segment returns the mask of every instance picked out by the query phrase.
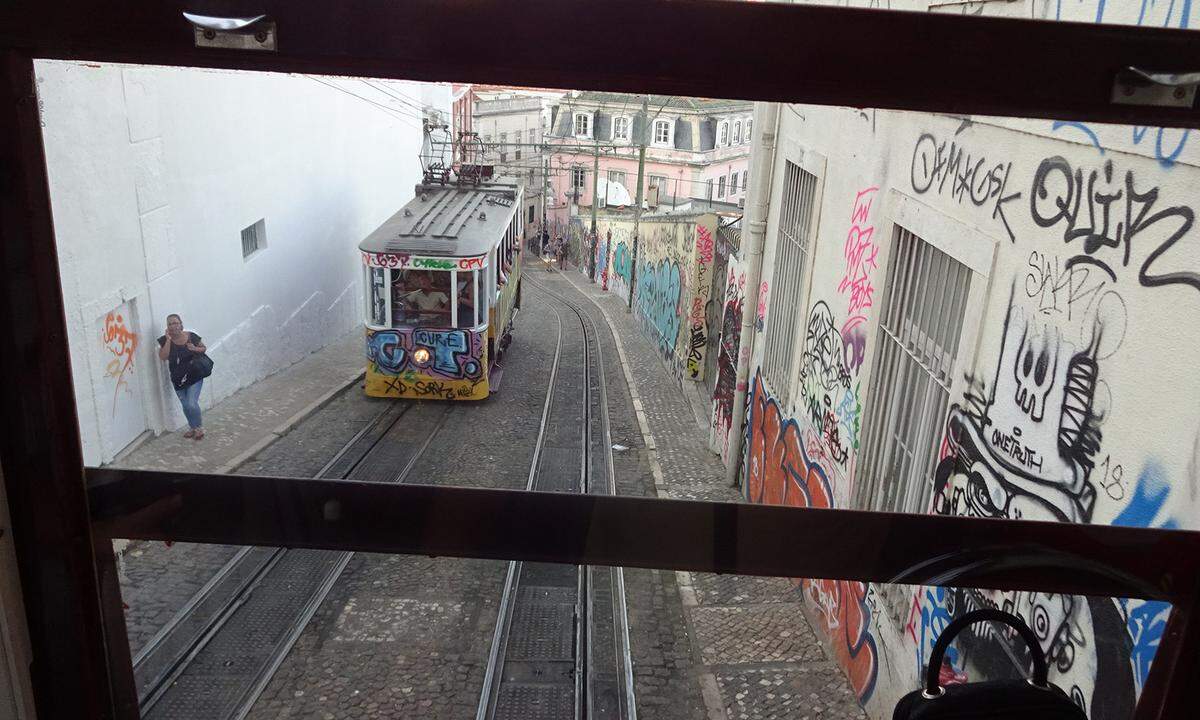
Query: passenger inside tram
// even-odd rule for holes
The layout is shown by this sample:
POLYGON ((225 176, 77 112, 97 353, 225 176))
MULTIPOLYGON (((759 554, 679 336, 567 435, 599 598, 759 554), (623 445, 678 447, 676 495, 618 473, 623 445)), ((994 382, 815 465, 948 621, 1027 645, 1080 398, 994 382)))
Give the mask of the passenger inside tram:
POLYGON ((395 270, 392 285, 393 303, 393 325, 398 326, 425 325, 447 325, 450 321, 450 279, 448 273, 411 270, 395 270))

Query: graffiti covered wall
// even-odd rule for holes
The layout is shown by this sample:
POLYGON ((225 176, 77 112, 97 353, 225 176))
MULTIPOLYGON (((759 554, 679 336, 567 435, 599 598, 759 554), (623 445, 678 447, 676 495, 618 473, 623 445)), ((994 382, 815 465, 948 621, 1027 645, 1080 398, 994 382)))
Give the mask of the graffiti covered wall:
MULTIPOLYGON (((677 376, 691 380, 704 380, 706 349, 710 333, 718 330, 709 327, 706 316, 709 303, 715 301, 713 271, 717 222, 716 215, 641 218, 639 228, 641 236, 637 248, 634 306, 638 323, 665 363, 677 376)), ((597 244, 597 282, 608 291, 626 298, 634 275, 633 219, 602 217, 598 224, 599 240, 597 244)))
MULTIPOLYGON (((879 349, 887 340, 878 326, 892 291, 910 299, 915 276, 935 269, 889 267, 901 219, 906 229, 969 268, 971 292, 928 311, 939 318, 949 303, 966 304, 960 346, 948 381, 946 411, 931 419, 931 474, 898 476, 897 463, 885 464, 882 488, 924 482, 925 511, 978 517, 1197 529, 1200 523, 1200 378, 1191 367, 1200 348, 1200 231, 1196 224, 1200 160, 1185 132, 870 111, 805 106, 782 114, 776 165, 809 152, 824 157, 816 235, 811 244, 812 279, 802 291, 789 403, 782 403, 779 380, 762 374, 763 328, 772 322, 774 289, 798 282, 773 264, 779 208, 771 208, 761 287, 732 299, 758 303, 746 441, 745 484, 748 501, 814 507, 858 507, 880 499, 863 497, 859 458, 870 435, 871 405, 900 390, 873 386, 879 349)), ((1128 718, 1145 681, 1169 610, 1160 602, 922 586, 909 588, 804 581, 798 583, 831 650, 871 716, 888 717, 897 698, 914 688, 937 635, 953 618, 974 607, 998 607, 1021 615, 1034 630, 1051 662, 1051 678, 1094 718, 1128 718)), ((1028 656, 1019 643, 985 630, 962 635, 942 672, 945 678, 975 680, 1024 672, 1028 656)), ((1180 26, 1180 6, 1166 19, 1167 4, 1142 4, 1158 25, 1180 26)), ((719 393, 714 393, 713 436, 725 411, 719 393)), ((1090 7, 1110 20, 1118 12, 1099 3, 1090 7)), ((898 414, 919 404, 900 398, 898 414)), ((890 423, 923 421, 913 415, 890 423)))
POLYGON ((490 389, 486 380, 487 352, 484 333, 467 330, 417 327, 380 330, 367 330, 366 351, 368 362, 366 389, 369 395, 383 397, 400 397, 449 400, 456 399, 485 399, 490 389))
POLYGON ((736 256, 731 254, 728 262, 720 308, 720 325, 714 331, 719 332, 719 340, 716 350, 716 377, 712 394, 709 447, 724 459, 728 460, 732 430, 733 405, 736 388, 736 371, 738 359, 741 353, 741 326, 743 309, 746 301, 746 265, 736 256))

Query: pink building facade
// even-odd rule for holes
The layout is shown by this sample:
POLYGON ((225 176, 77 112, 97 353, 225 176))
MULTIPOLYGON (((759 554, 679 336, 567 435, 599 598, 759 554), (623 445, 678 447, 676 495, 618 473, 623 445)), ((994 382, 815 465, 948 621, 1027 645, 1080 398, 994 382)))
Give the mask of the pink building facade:
POLYGON ((745 196, 748 177, 752 104, 747 102, 651 96, 642 113, 642 97, 599 92, 566 94, 554 109, 552 131, 545 137, 549 156, 551 190, 546 211, 550 222, 561 228, 573 215, 590 215, 595 189, 595 155, 599 153, 599 206, 632 205, 636 198, 639 142, 645 142, 644 207, 660 213, 674 209, 737 209, 745 196))

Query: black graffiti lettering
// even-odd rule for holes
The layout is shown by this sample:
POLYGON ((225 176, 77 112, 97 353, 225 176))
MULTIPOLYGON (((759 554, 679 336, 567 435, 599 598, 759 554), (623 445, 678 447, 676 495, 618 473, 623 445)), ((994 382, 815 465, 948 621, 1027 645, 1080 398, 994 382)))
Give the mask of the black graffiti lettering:
POLYGON ((1088 311, 1099 296, 1100 291, 1107 286, 1103 278, 1092 279, 1093 274, 1090 267, 1074 264, 1069 265, 1061 262, 1059 257, 1047 255, 1035 250, 1031 252, 1028 262, 1029 270, 1026 275, 1024 285, 1027 298, 1036 299, 1038 312, 1045 314, 1065 314, 1069 321, 1079 313, 1088 311))
MULTIPOLYGON (((1045 229, 1064 223, 1063 240, 1069 244, 1082 239, 1082 252, 1066 260, 1067 269, 1083 264, 1100 268, 1115 282, 1117 277, 1114 267, 1129 267, 1138 236, 1146 237, 1153 227, 1157 230, 1154 237, 1145 241, 1152 247, 1139 267, 1138 278, 1141 285, 1149 287, 1183 284, 1200 290, 1200 273, 1189 270, 1150 272, 1164 260, 1168 251, 1187 235, 1195 221, 1194 209, 1183 205, 1154 210, 1159 200, 1159 187, 1138 191, 1133 171, 1126 171, 1121 185, 1116 184, 1112 160, 1106 161, 1101 171, 1091 170, 1073 169, 1065 158, 1054 156, 1043 160, 1035 174, 1030 195, 1030 214, 1035 223, 1045 229), (1164 229, 1170 233, 1164 240, 1160 234, 1164 229), (1115 257, 1108 256, 1110 250, 1120 251, 1115 257)), ((1176 252, 1174 259, 1195 255, 1176 252)))
POLYGON ((980 208, 993 199, 992 218, 1001 222, 1011 240, 1015 242, 1015 236, 1005 215, 1004 205, 1020 198, 1021 192, 1004 194, 1011 169, 1011 163, 996 163, 990 166, 985 156, 974 158, 962 147, 955 142, 938 141, 931 133, 924 133, 917 139, 910 168, 910 182, 915 192, 922 195, 935 187, 938 195, 949 193, 950 197, 961 204, 964 198, 980 208))

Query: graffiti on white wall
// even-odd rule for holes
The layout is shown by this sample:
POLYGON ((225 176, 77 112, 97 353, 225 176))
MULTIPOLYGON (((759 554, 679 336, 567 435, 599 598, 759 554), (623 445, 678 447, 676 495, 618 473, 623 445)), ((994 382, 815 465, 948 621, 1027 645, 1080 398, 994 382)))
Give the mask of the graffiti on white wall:
POLYGON ((108 313, 104 319, 101 339, 105 351, 112 356, 105 368, 105 377, 113 379, 113 395, 112 416, 116 415, 118 401, 122 392, 132 394, 129 381, 134 371, 135 354, 139 341, 139 334, 130 329, 123 314, 115 310, 108 313))

